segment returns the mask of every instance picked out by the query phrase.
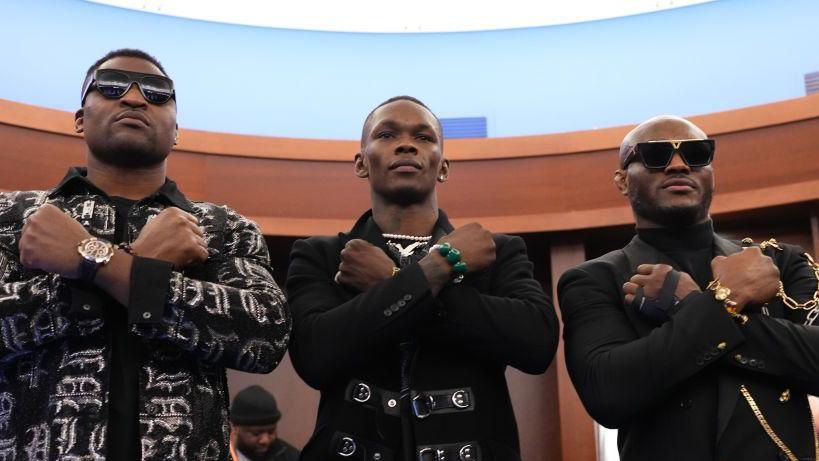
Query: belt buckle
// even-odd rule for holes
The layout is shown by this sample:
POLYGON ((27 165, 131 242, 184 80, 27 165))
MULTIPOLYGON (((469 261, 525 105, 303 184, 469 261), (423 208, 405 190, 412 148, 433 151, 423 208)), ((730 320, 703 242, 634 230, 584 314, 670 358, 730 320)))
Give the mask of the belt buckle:
POLYGON ((372 393, 370 387, 366 384, 360 381, 353 389, 353 394, 352 399, 359 403, 364 403, 370 400, 372 393))
POLYGON ((418 457, 419 461, 446 461, 446 457, 444 449, 434 449, 429 447, 421 448, 418 453, 418 457), (431 458, 427 457, 431 455, 431 458))
POLYGON ((455 407, 460 409, 464 409, 469 407, 469 398, 467 392, 462 389, 453 393, 451 397, 451 401, 455 407))
POLYGON ((350 437, 344 437, 341 439, 341 443, 338 449, 336 450, 337 454, 343 457, 347 457, 351 456, 355 453, 357 448, 354 440, 350 437))
POLYGON ((426 401, 424 401, 424 394, 419 394, 412 398, 412 406, 413 412, 417 418, 422 419, 426 418, 431 414, 434 409, 435 405, 434 399, 432 395, 426 395, 426 401), (425 410, 420 406, 425 404, 425 410))

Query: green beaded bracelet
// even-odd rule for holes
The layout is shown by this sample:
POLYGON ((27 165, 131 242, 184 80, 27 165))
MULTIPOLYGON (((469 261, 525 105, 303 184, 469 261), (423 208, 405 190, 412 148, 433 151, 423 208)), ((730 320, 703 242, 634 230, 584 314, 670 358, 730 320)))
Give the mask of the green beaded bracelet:
POLYGON ((455 276, 452 283, 460 283, 468 271, 468 267, 466 263, 461 260, 461 255, 460 251, 452 247, 450 243, 444 242, 445 243, 433 245, 430 250, 431 251, 437 250, 446 260, 452 267, 453 272, 455 276))

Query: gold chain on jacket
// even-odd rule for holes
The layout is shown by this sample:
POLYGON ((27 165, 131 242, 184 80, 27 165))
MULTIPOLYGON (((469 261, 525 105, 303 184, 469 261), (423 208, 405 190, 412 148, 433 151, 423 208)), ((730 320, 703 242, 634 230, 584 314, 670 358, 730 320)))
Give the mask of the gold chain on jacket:
MULTIPOLYGON (((817 286, 812 298, 801 304, 785 293, 784 286, 780 280, 777 295, 782 300, 785 306, 792 310, 818 311, 808 316, 809 324, 812 324, 815 319, 819 314, 819 264, 807 253, 803 253, 807 263, 814 273, 817 282, 817 286)), ((769 239, 759 244, 760 249, 763 250, 770 246, 782 252, 782 249, 779 245, 776 239, 769 239)), ((753 240, 749 238, 746 238, 741 241, 745 247, 753 244, 753 240)))
MULTIPOLYGON (((797 457, 785 444, 781 439, 773 430, 761 411, 745 385, 741 385, 740 390, 743 396, 749 405, 752 411, 762 427, 769 437, 787 457, 789 461, 800 461, 797 457)), ((815 453, 815 459, 819 461, 819 437, 815 427, 812 413, 809 408, 808 410, 811 415, 811 430, 813 434, 815 453)))

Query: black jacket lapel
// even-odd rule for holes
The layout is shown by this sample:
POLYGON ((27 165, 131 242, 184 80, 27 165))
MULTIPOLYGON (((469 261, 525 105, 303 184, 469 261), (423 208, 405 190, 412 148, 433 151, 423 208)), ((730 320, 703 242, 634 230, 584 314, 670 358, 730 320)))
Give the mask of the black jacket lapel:
MULTIPOLYGON (((718 381, 718 393, 717 426, 716 441, 718 442, 726 429, 730 421, 737 404, 739 393, 739 384, 733 376, 729 374, 720 374, 718 381)), ((731 241, 714 234, 714 251, 716 255, 727 256, 738 252, 742 250, 741 246, 731 241)))

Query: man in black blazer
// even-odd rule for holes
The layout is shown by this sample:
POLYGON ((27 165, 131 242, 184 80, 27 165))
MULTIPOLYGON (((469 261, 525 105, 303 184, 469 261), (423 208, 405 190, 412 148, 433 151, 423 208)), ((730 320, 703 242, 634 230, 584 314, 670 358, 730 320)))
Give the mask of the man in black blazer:
POLYGON ((504 374, 507 364, 529 373, 544 373, 556 351, 558 326, 553 307, 534 276, 522 239, 494 234, 474 223, 454 229, 437 205, 436 184, 447 180, 451 166, 443 157, 443 137, 439 121, 425 105, 413 97, 401 96, 385 101, 370 113, 364 124, 360 152, 355 157, 355 174, 369 180, 372 208, 361 217, 349 233, 297 241, 293 248, 287 286, 294 322, 290 353, 296 370, 307 383, 322 392, 314 435, 302 452, 302 460, 511 461, 520 459, 518 435, 504 374))
POLYGON ((817 279, 809 259, 799 248, 774 242, 729 241, 714 234, 708 210, 714 185, 712 165, 714 144, 703 131, 687 120, 665 116, 646 121, 627 135, 620 149, 620 167, 613 177, 618 188, 631 202, 637 225, 637 235, 626 247, 582 264, 562 275, 558 288, 564 323, 565 351, 569 373, 588 412, 602 425, 619 429, 618 442, 621 460, 816 460, 817 446, 806 395, 819 393, 819 325, 816 301, 817 279), (785 290, 778 294, 781 279, 785 290))

